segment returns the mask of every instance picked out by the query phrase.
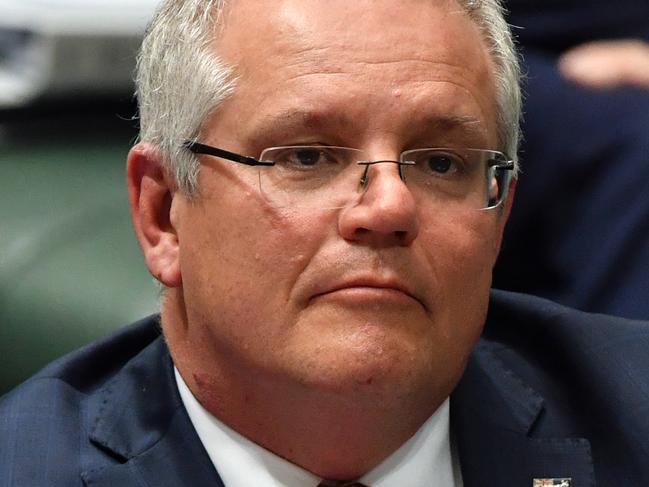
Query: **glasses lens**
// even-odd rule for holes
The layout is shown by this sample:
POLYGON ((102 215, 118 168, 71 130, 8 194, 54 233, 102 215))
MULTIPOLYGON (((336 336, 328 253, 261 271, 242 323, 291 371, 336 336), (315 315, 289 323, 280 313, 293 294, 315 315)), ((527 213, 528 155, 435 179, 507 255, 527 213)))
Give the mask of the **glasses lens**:
POLYGON ((431 201, 448 209, 486 209, 499 205, 504 198, 512 172, 503 168, 507 165, 507 158, 501 152, 475 149, 418 149, 402 153, 402 171, 404 179, 412 191, 431 201))
POLYGON ((360 179, 365 168, 356 162, 365 158, 363 151, 350 148, 326 146, 292 146, 268 148, 262 153, 261 160, 273 162, 274 166, 260 168, 260 181, 261 189, 268 201, 275 207, 339 208, 345 206, 353 195, 358 192, 360 179))
MULTIPOLYGON (((295 208, 341 208, 346 206, 371 184, 373 171, 378 163, 368 163, 368 155, 360 150, 342 147, 322 146, 291 146, 266 149, 261 156, 262 161, 274 162, 274 166, 260 167, 260 185, 262 193, 272 206, 295 208)), ((472 149, 417 149, 404 152, 401 157, 401 176, 417 200, 423 203, 432 203, 448 210, 482 209, 494 207, 500 204, 504 198, 512 172, 504 168, 507 164, 507 159, 501 152, 472 149)))

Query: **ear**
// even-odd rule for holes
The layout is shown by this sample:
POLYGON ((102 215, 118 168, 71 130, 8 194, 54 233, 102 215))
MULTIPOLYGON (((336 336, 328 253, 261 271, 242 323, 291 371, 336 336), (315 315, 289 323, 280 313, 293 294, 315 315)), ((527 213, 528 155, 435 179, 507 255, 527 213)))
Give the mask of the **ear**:
POLYGON ((137 239, 143 252, 147 266, 151 274, 166 287, 179 287, 182 283, 179 259, 179 249, 177 233, 171 222, 171 207, 173 198, 177 188, 174 181, 166 172, 163 165, 163 157, 159 150, 151 143, 141 142, 130 150, 127 160, 127 182, 131 217, 137 239))
POLYGON ((510 182, 507 197, 502 207, 501 213, 499 217, 496 242, 495 246, 496 256, 499 254, 504 233, 505 226, 510 215, 514 199, 517 182, 517 178, 513 177, 510 182))

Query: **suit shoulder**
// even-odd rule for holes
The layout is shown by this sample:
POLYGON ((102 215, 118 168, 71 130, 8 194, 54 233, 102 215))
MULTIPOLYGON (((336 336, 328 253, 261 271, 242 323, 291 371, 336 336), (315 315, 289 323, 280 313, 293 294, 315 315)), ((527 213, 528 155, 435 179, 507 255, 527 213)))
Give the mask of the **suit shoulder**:
POLYGON ((496 291, 492 296, 492 303, 481 344, 488 349, 512 371, 545 397, 549 404, 554 403, 564 408, 571 403, 578 409, 589 403, 591 415, 600 412, 602 425, 611 419, 610 411, 616 411, 615 418, 644 431, 649 438, 649 419, 636 413, 649 407, 649 322, 577 311, 543 299, 496 291))
POLYGON ((8 403, 19 401, 25 407, 32 403, 37 404, 44 397, 52 397, 53 392, 60 392, 62 396, 89 394, 101 387, 131 359, 153 342, 160 337, 159 316, 153 315, 121 329, 109 336, 68 354, 52 362, 35 375, 8 393, 0 399, 0 412, 8 403), (42 395, 45 391, 50 393, 46 396, 42 395))
POLYGON ((135 357, 161 339, 157 317, 153 316, 133 324, 102 340, 89 345, 57 360, 0 399, 0 485, 62 486, 75 485, 80 482, 81 454, 93 425, 91 420, 101 402, 101 391, 135 357))
MULTIPOLYGON (((502 341, 516 345, 530 344, 535 346, 540 344, 536 341, 541 339, 542 343, 553 344, 552 349, 567 347, 574 350, 603 347, 610 349, 611 354, 616 350, 625 355, 636 347, 635 341, 646 344, 649 339, 649 321, 635 320, 601 314, 589 313, 570 308, 548 300, 524 294, 493 290, 491 294, 490 307, 484 333, 485 338, 502 341)), ((649 365, 649 355, 644 353, 634 359, 645 360, 649 365)))

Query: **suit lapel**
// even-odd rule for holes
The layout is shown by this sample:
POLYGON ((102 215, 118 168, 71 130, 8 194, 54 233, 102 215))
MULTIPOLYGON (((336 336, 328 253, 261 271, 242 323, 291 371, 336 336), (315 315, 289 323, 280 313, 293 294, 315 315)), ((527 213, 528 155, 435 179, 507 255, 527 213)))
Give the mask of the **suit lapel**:
POLYGON ((85 483, 94 487, 115 487, 172 485, 176 487, 201 485, 207 487, 223 487, 223 484, 202 445, 188 417, 180 399, 173 374, 173 366, 163 339, 158 339, 127 364, 96 397, 89 407, 90 425, 90 440, 103 454, 89 459, 81 476, 85 483))
POLYGON ((533 436, 534 425, 539 416, 546 413, 543 398, 525 384, 494 355, 494 346, 487 341, 481 340, 472 354, 463 377, 451 398, 451 414, 452 430, 457 443, 465 487, 497 486, 504 485, 532 487, 534 479, 572 478, 571 487, 595 487, 595 482, 589 442, 581 438, 537 438, 533 436))

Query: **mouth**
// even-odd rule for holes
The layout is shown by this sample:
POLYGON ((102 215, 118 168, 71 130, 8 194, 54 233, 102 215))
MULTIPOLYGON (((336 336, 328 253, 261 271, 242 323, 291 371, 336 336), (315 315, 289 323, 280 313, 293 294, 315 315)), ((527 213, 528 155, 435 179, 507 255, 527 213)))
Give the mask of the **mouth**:
POLYGON ((313 302, 324 299, 333 299, 347 301, 354 304, 371 303, 375 304, 378 302, 384 303, 393 302, 404 304, 412 305, 413 300, 426 309, 421 299, 405 284, 397 280, 384 280, 372 278, 361 278, 340 282, 328 287, 324 290, 313 295, 309 301, 313 302))

